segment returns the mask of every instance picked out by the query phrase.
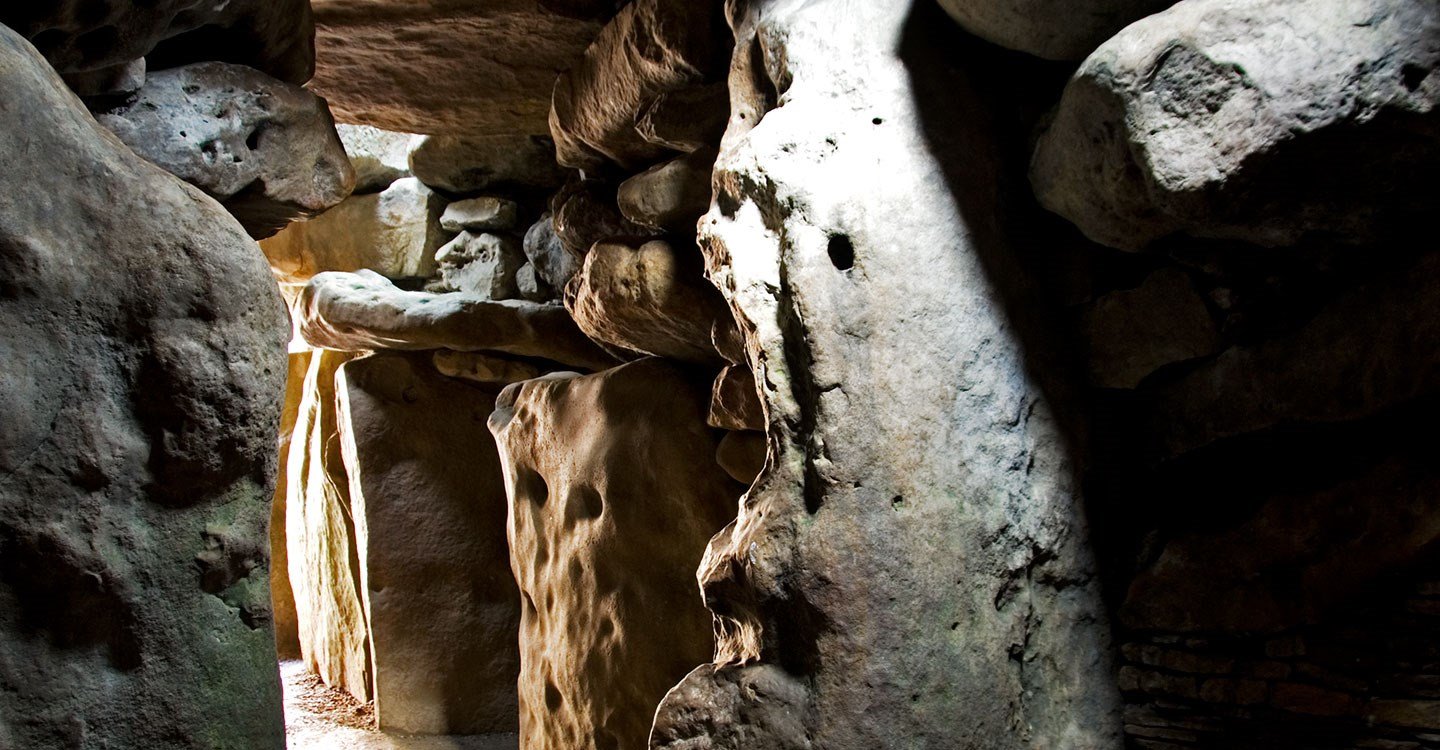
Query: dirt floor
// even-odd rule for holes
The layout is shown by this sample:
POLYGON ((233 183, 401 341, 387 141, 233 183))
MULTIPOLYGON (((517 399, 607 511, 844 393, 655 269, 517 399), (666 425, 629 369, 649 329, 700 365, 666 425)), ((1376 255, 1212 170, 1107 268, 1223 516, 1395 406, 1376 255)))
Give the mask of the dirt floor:
POLYGON ((455 736, 414 736, 380 732, 374 728, 373 704, 361 704, 346 692, 327 687, 298 661, 285 661, 280 664, 284 693, 284 706, 289 750, 516 750, 518 743, 517 735, 455 736))

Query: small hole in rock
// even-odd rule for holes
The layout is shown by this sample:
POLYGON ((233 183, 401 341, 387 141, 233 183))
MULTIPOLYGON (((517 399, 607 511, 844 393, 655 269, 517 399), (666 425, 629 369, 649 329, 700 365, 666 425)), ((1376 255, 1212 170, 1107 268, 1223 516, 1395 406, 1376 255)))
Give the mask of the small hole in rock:
POLYGON ((855 260, 855 253, 853 245, 849 237, 842 234, 836 234, 829 237, 827 250, 832 263, 838 270, 847 271, 854 267, 855 260))
POLYGON ((1411 64, 1405 64, 1402 68, 1402 82, 1406 89, 1412 92, 1416 91, 1428 76, 1428 71, 1421 67, 1411 64))

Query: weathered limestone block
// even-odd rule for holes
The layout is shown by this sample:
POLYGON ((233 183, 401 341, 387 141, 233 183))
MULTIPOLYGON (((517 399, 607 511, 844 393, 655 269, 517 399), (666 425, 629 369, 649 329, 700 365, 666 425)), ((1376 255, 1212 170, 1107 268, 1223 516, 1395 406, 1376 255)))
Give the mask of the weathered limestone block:
POLYGON ((301 652, 307 668, 331 686, 348 691, 360 701, 370 701, 373 688, 369 646, 369 632, 363 606, 358 549, 336 407, 336 373, 355 353, 319 350, 312 354, 287 460, 286 534, 290 581, 295 603, 301 652))
POLYGON ((269 598, 265 527, 273 485, 288 332, 283 304, 252 241, 215 201, 140 158, 97 124, 40 54, 12 30, 0 25, 0 143, 8 186, 0 192, 0 396, 0 746, 30 750, 113 747, 165 750, 282 750, 284 739, 269 598))
POLYGON ((987 40, 1006 47, 1054 60, 1080 60, 1128 24, 1175 4, 1175 0, 977 0, 939 0, 939 4, 965 29, 987 40))
POLYGON ((511 238, 487 233, 465 231, 438 251, 435 258, 439 268, 440 282, 430 287, 430 291, 471 293, 493 300, 513 299, 519 296, 515 275, 527 261, 519 242, 511 238))
POLYGON ((1225 439, 1282 426, 1326 424, 1359 419, 1440 393, 1440 292, 1440 257, 1426 257, 1415 264, 1383 273, 1350 290, 1319 310, 1305 326, 1292 334, 1229 349, 1182 378, 1157 388, 1151 396, 1153 429, 1162 458, 1173 457, 1225 439))
POLYGON ((289 355, 285 397, 281 420, 277 454, 280 458, 275 491, 271 507, 269 526, 270 585, 277 653, 282 660, 302 659, 302 652, 299 637, 299 625, 293 588, 290 582, 288 543, 286 532, 289 457, 302 402, 304 398, 306 377, 309 372, 313 349, 292 349, 289 355))
POLYGON ((620 213, 615 185, 604 181, 589 179, 577 179, 569 182, 551 198, 553 231, 573 257, 582 259, 596 242, 625 238, 644 238, 660 236, 659 230, 629 221, 620 213))
POLYGON ((1136 288, 1107 294, 1086 308, 1082 315, 1083 336, 1088 347, 1090 378, 1094 385, 1106 388, 1134 388, 1145 378, 1165 365, 1191 360, 1215 353, 1220 345, 1218 333, 1203 300, 1193 288, 1187 275, 1179 270, 1167 269, 1152 274, 1136 288))
POLYGON ((222 63, 201 63, 150 73, 142 89, 118 107, 98 114, 96 118, 138 154, 218 199, 256 239, 271 236, 290 222, 314 216, 340 203, 354 189, 355 175, 324 101, 300 87, 279 81, 253 69, 222 63))
POLYGON ((499 460, 485 421, 494 408, 495 396, 436 372, 423 355, 378 354, 351 361, 340 368, 336 386, 340 429, 354 517, 361 580, 373 656, 375 705, 378 725, 383 730, 428 734, 480 734, 517 731, 516 683, 519 671, 518 634, 521 604, 510 569, 506 532, 507 501, 499 460))
POLYGON ((542 370, 532 363, 500 357, 479 352, 459 352, 448 350, 438 350, 433 355, 433 363, 437 371, 446 376, 461 378, 483 384, 508 384, 538 377, 543 374, 542 370))
POLYGON ((770 457, 743 502, 738 519, 711 541, 699 575, 718 630, 716 664, 696 670, 660 705, 652 748, 790 749, 1120 747, 1119 698, 1110 673, 1105 616, 1073 466, 1051 406, 1027 368, 1029 318, 1007 314, 1039 306, 1006 259, 1014 255, 993 221, 999 212, 997 148, 969 73, 950 66, 949 37, 927 31, 941 14, 916 12, 908 0, 855 3, 760 0, 737 12, 731 123, 715 170, 716 204, 700 226, 711 274, 748 330, 749 359, 767 408, 770 457), (783 92, 783 106, 767 109, 766 89, 783 92))
POLYGON ((464 194, 497 189, 538 189, 556 187, 565 181, 565 173, 555 162, 555 146, 549 137, 505 134, 489 136, 429 136, 418 138, 412 146, 409 162, 412 173, 430 187, 456 194, 464 194))
POLYGON ((520 704, 521 745, 529 750, 590 750, 644 747, 658 700, 686 672, 709 658, 714 639, 693 577, 707 538, 733 517, 741 487, 727 478, 713 459, 717 436, 704 423, 706 389, 673 364, 650 358, 592 376, 555 375, 512 385, 501 394, 489 424, 496 437, 510 500, 510 558, 522 594, 520 704))
POLYGON ((441 225, 446 231, 459 232, 466 230, 482 231, 487 230, 507 230, 513 228, 516 222, 517 205, 511 200, 487 196, 452 203, 447 206, 441 218, 441 225))
POLYGON ((629 171, 642 168, 665 157, 670 150, 645 139, 635 127, 645 109, 661 94, 715 81, 723 77, 724 63, 730 49, 719 2, 708 0, 635 0, 622 9, 600 33, 577 64, 560 76, 554 87, 549 122, 560 165, 597 172, 612 164, 629 171))
POLYGON ((153 69, 213 60, 245 65, 290 83, 303 84, 311 77, 315 63, 311 9, 308 0, 238 0, 198 3, 193 0, 150 0, 142 3, 125 0, 61 0, 57 2, 14 2, 0 9, 0 22, 31 40, 57 71, 68 74, 121 66, 148 56, 153 69))
POLYGON ((617 201, 621 214, 630 221, 647 226, 664 229, 680 234, 694 233, 696 221, 708 210, 711 198, 710 176, 715 157, 714 150, 702 149, 655 166, 624 181, 618 188, 617 201))
POLYGON ((277 277, 284 282, 303 283, 319 272, 370 270, 392 278, 429 276, 436 270, 435 253, 450 237, 437 223, 446 201, 413 178, 404 178, 396 181, 382 192, 352 196, 334 208, 309 221, 292 225, 260 243, 277 277))
POLYGON ((714 427, 729 430, 763 430, 765 426, 763 407, 760 401, 754 376, 747 365, 728 365, 717 375, 713 383, 707 423, 714 427))
POLYGON ((719 364, 722 360, 711 340, 711 330, 717 321, 729 321, 730 314, 720 293, 703 277, 698 254, 689 249, 693 259, 664 240, 653 240, 636 247, 620 242, 600 242, 588 253, 583 271, 565 290, 565 305, 582 331, 596 341, 625 349, 695 363, 719 364))
POLYGON ((537 277, 555 289, 563 289, 583 267, 584 251, 576 251, 569 249, 556 233, 551 214, 547 212, 526 232, 523 245, 525 254, 534 268, 537 277))
POLYGON ((441 294, 402 291, 376 273, 365 271, 354 273, 319 273, 303 290, 296 310, 301 334, 312 346, 349 351, 384 349, 418 350, 447 349, 459 351, 487 350, 543 358, 582 369, 598 370, 613 366, 616 361, 587 338, 575 324, 563 307, 516 300, 495 301, 478 295, 461 293, 441 294))
POLYGON ((414 136, 408 133, 398 133, 363 125, 342 125, 335 126, 356 175, 355 193, 360 194, 382 191, 397 180, 412 176, 408 165, 410 146, 414 136))
POLYGON ((1068 86, 1052 124, 1036 150, 1030 177, 1041 202, 1099 242, 1128 251, 1174 233, 1244 240, 1266 246, 1292 245, 1310 236, 1356 243, 1400 234, 1434 209, 1440 194, 1433 176, 1440 165, 1440 77, 1432 74, 1440 60, 1440 5, 1406 0, 1188 0, 1131 26, 1091 54, 1068 86))
POLYGON ((409 0, 400 4, 370 0, 314 0, 318 62, 313 89, 328 99, 341 122, 361 122, 394 131, 462 135, 546 132, 549 95, 557 75, 572 66, 598 32, 608 13, 578 15, 551 11, 554 3, 531 0, 409 0))

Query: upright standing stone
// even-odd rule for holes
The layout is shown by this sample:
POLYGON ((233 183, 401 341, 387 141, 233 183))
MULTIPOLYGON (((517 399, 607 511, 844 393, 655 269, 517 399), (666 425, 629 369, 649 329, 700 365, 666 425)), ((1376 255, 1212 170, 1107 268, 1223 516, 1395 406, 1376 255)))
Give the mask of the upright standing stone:
POLYGON ((479 734, 517 731, 516 684, 518 669, 519 596, 508 563, 505 487, 493 439, 485 425, 495 401, 493 393, 437 373, 426 354, 381 353, 348 362, 340 369, 337 384, 339 418, 355 522, 362 586, 373 654, 376 716, 382 730, 431 734, 479 734))
POLYGON ((155 750, 282 750, 285 739, 270 612, 265 531, 275 469, 275 447, 284 385, 287 327, 284 308, 263 260, 239 224, 213 200, 136 156, 98 125, 36 50, 7 27, 0 26, 0 148, 8 184, 0 193, 0 526, 0 748, 149 748, 155 750))
POLYGON ((312 355, 287 461, 286 536, 290 578, 296 609, 301 653, 308 669, 320 676, 326 684, 346 690, 361 701, 370 701, 372 690, 368 629, 363 609, 359 556, 350 496, 350 484, 345 470, 336 405, 335 379, 339 368, 356 354, 319 349, 312 355))
POLYGON ((1118 748, 1119 701, 1109 666, 1106 620, 1071 458, 1044 394, 1027 369, 1030 300, 997 224, 998 149, 977 112, 985 109, 966 72, 952 69, 945 40, 930 33, 939 13, 914 12, 910 1, 759 0, 737 13, 731 120, 716 168, 716 204, 700 224, 713 279, 743 319, 753 371, 765 402, 770 453, 735 522, 711 542, 700 575, 717 626, 717 663, 697 669, 658 710, 652 748, 869 750, 873 748, 1118 748))
POLYGON ((714 462, 717 434, 705 425, 707 386, 663 359, 647 359, 591 376, 555 375, 512 385, 501 394, 489 424, 497 439, 510 500, 510 559, 522 593, 520 701, 521 744, 527 750, 614 750, 644 746, 659 698, 690 669, 708 659, 712 645, 711 626, 693 576, 707 538, 733 517, 740 488, 714 462))
POLYGON ((290 353, 278 454, 281 458, 276 489, 272 503, 269 528, 271 561, 270 578, 277 654, 283 660, 302 658, 295 598, 290 580, 288 543, 286 531, 289 457, 311 361, 315 354, 314 350, 302 349, 290 353))

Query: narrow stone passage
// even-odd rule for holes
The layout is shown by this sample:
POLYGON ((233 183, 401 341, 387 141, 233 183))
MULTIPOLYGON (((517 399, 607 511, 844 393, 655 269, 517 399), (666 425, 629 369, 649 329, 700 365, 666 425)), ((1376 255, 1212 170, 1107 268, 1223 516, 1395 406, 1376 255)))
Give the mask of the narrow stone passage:
POLYGON ((317 677, 306 670, 302 660, 280 662, 289 750, 516 750, 518 737, 513 734, 494 736, 411 736, 381 732, 374 728, 373 705, 361 703, 344 691, 328 687, 317 677))

